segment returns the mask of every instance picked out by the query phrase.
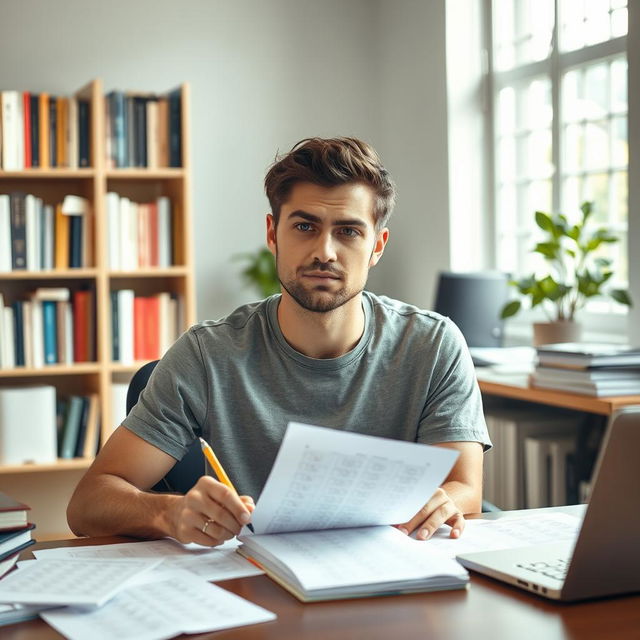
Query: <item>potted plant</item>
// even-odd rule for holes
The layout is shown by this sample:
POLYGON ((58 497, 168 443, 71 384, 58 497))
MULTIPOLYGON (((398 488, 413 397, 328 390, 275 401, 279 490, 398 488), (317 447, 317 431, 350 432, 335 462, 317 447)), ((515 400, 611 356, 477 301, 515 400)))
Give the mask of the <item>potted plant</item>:
POLYGON ((253 287, 263 298, 280 292, 280 284, 278 279, 274 257, 267 247, 263 247, 251 253, 237 254, 234 258, 245 262, 245 267, 241 273, 246 285, 253 287))
MULTIPOLYGON (((620 240, 603 226, 591 231, 588 224, 592 211, 592 202, 585 202, 581 205, 582 219, 573 225, 563 214, 549 214, 539 211, 535 211, 535 223, 547 235, 542 241, 537 243, 533 251, 543 256, 549 265, 549 272, 543 275, 532 274, 519 280, 510 282, 518 291, 521 297, 529 298, 531 307, 542 307, 549 321, 545 323, 534 323, 534 345, 556 342, 574 342, 580 339, 581 329, 576 320, 576 313, 594 296, 608 296, 622 304, 631 306, 632 302, 628 291, 621 289, 606 289, 606 284, 612 276, 611 260, 598 254, 598 250, 604 244, 616 243, 620 240)), ((509 301, 502 309, 501 318, 507 318, 516 314, 522 307, 521 299, 509 301)))

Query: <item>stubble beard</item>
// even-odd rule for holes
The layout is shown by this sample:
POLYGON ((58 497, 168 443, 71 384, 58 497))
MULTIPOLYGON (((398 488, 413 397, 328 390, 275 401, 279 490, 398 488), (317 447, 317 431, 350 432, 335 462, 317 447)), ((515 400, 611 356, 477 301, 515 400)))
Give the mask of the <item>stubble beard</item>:
MULTIPOLYGON (((305 310, 316 313, 327 313, 339 308, 344 305, 364 291, 364 286, 358 289, 350 290, 343 286, 332 294, 327 286, 321 285, 316 285, 311 289, 307 288, 298 280, 293 279, 289 280, 285 280, 281 277, 277 259, 276 257, 276 265, 279 281, 283 289, 305 310), (327 292, 328 296, 320 295, 327 292)), ((322 264, 315 264, 314 268, 321 271, 324 270, 331 272, 330 268, 323 268, 322 264)))

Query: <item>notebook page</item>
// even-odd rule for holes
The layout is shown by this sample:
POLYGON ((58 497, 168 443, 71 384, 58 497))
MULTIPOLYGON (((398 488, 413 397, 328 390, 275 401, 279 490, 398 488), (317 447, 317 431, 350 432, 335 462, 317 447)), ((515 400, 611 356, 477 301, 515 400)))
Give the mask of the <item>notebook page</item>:
POLYGON ((70 640, 114 640, 159 640, 173 637, 182 633, 199 633, 270 621, 275 619, 276 615, 223 589, 194 576, 176 574, 171 577, 124 590, 101 608, 88 611, 74 607, 44 612, 40 615, 45 621, 70 640))
POLYGON ((252 521, 255 533, 269 533, 392 524, 407 521, 426 503, 446 477, 459 453, 453 450, 294 423, 290 423, 264 489, 253 512, 252 521))

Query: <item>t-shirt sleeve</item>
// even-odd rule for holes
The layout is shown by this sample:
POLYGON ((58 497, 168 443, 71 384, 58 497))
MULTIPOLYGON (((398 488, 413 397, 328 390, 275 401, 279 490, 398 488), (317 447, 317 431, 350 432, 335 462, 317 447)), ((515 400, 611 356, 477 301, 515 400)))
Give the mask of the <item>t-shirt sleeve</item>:
POLYGON ((431 382, 418 430, 418 441, 428 444, 457 441, 469 441, 481 443, 485 451, 492 447, 489 437, 483 411, 481 394, 478 385, 472 360, 461 332, 451 320, 444 318, 439 333, 439 339, 434 342, 435 353, 432 362, 431 382))
POLYGON ((123 422, 124 427, 178 460, 182 458, 191 442, 200 435, 207 411, 208 388, 206 374, 195 329, 190 329, 179 338, 155 367, 146 387, 142 391, 137 403, 123 422))

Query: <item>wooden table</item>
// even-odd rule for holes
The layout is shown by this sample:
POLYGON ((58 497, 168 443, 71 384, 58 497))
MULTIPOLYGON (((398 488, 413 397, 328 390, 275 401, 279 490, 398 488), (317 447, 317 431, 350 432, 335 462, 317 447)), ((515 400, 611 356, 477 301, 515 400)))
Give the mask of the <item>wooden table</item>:
MULTIPOLYGON (((528 640, 584 640, 612 638, 623 640, 640 638, 640 595, 618 597, 574 604, 558 604, 482 576, 472 573, 470 587, 465 590, 307 604, 301 603, 264 575, 220 582, 221 586, 276 613, 279 618, 273 622, 194 636, 198 638, 258 640, 419 640, 485 640, 528 640)), ((38 620, 0 628, 1 640, 50 640, 62 637, 42 621, 38 620)), ((131 541, 126 538, 110 537, 106 538, 80 539, 40 543, 23 553, 24 558, 30 557, 33 549, 131 541)), ((560 509, 570 513, 576 508, 568 507, 560 509)), ((487 517, 503 517, 503 514, 492 514, 487 517)))

